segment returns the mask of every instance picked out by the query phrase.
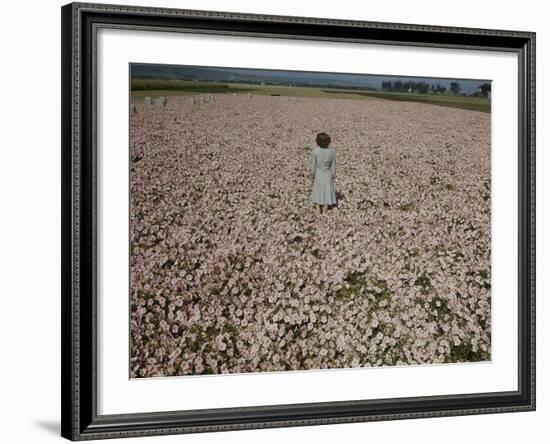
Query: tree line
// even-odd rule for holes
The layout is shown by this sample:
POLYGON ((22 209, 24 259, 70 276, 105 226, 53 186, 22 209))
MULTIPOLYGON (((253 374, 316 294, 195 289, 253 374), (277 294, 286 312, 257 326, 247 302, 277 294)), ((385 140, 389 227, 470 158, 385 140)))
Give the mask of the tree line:
MULTIPOLYGON (((465 93, 461 93, 462 89, 460 83, 456 81, 451 82, 448 89, 439 83, 435 84, 429 84, 424 81, 403 81, 399 80, 393 81, 382 81, 381 88, 382 91, 393 92, 412 92, 422 94, 445 94, 449 93, 455 95, 466 95, 465 93)), ((479 97, 488 97, 491 90, 491 83, 483 83, 478 86, 477 90, 469 95, 479 97)))

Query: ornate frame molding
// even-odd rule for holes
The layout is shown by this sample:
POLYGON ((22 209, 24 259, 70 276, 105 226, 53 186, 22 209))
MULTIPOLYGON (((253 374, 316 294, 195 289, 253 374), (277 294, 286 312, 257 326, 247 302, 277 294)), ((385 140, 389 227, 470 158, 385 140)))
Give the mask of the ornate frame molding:
POLYGON ((303 17, 279 16, 81 3, 71 3, 62 8, 62 252, 62 436, 72 440, 80 440, 278 427, 525 411, 535 410, 535 34, 529 32, 447 27, 303 17), (504 51, 517 52, 519 63, 519 235, 519 371, 518 392, 511 392, 364 401, 354 401, 193 411, 158 412, 138 414, 97 415, 96 364, 96 335, 96 241, 95 234, 96 204, 95 125, 96 117, 95 52, 96 32, 99 27, 181 32, 197 32, 275 38, 284 38, 504 51))

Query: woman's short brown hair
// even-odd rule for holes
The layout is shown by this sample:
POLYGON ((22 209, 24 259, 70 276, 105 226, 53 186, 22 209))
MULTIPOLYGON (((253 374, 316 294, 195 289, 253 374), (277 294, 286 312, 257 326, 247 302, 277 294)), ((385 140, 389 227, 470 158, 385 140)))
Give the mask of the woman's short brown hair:
POLYGON ((329 135, 323 132, 320 133, 316 135, 316 142, 319 147, 323 148, 327 148, 329 145, 331 141, 331 139, 329 135))

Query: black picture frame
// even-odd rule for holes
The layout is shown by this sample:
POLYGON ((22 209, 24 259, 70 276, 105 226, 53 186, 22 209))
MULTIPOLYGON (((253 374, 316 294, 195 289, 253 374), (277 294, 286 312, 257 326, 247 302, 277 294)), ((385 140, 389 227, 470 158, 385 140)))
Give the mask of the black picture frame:
POLYGON ((535 33, 529 32, 432 26, 299 17, 275 16, 98 4, 72 3, 62 7, 61 60, 62 146, 62 304, 62 410, 62 436, 71 440, 81 440, 246 429, 493 413, 535 410, 535 33), (369 43, 514 52, 518 57, 519 100, 518 179, 519 217, 518 244, 519 250, 518 285, 518 391, 374 400, 329 402, 304 404, 108 415, 97 415, 96 340, 96 176, 97 172, 95 138, 95 38, 98 27, 205 33, 363 43, 369 43))

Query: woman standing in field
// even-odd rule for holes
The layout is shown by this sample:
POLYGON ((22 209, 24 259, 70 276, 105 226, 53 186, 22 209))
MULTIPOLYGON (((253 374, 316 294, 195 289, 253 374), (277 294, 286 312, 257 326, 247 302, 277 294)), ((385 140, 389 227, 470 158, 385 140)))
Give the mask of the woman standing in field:
POLYGON ((320 214, 328 208, 328 206, 336 204, 336 198, 334 184, 334 180, 336 172, 336 154, 334 149, 329 147, 331 140, 328 134, 321 132, 316 137, 316 142, 318 146, 313 149, 310 158, 310 173, 313 179, 313 190, 311 198, 313 204, 317 206, 320 214))

